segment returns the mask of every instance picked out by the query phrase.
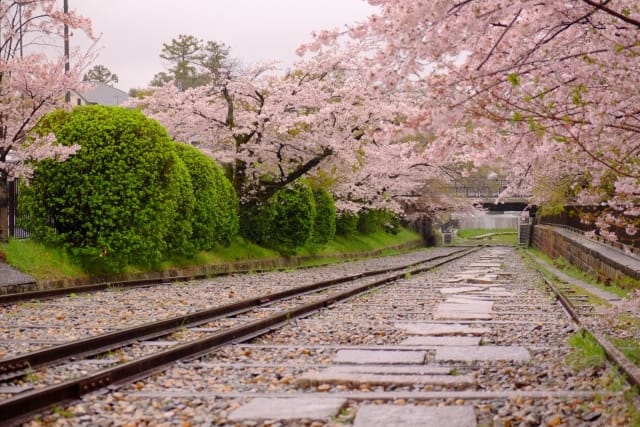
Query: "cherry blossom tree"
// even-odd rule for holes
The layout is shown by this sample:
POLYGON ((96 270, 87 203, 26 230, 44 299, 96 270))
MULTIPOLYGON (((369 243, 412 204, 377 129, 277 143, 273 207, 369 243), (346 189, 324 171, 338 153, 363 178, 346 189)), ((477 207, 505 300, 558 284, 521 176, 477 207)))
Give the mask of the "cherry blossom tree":
POLYGON ((544 203, 558 198, 565 204, 602 205, 606 211, 597 221, 603 235, 610 224, 626 227, 628 234, 637 233, 640 214, 640 74, 637 67, 640 50, 640 3, 634 0, 489 0, 430 1, 418 0, 368 0, 379 8, 376 14, 344 31, 323 31, 310 43, 301 47, 300 52, 337 50, 345 38, 361 45, 361 67, 372 83, 389 88, 412 88, 424 95, 422 109, 408 121, 416 128, 436 136, 424 154, 427 162, 457 159, 481 165, 501 163, 509 167, 510 186, 504 194, 534 190, 534 203, 544 203))
POLYGON ((78 87, 81 69, 88 58, 74 54, 69 72, 65 73, 65 56, 54 54, 62 44, 64 24, 69 28, 82 30, 91 36, 90 21, 74 12, 64 13, 60 4, 54 0, 32 0, 24 1, 0 2, 0 98, 2 102, 0 106, 0 242, 8 239, 8 194, 7 183, 16 177, 30 175, 29 161, 45 158, 65 158, 78 147, 64 147, 56 144, 52 135, 37 136, 30 133, 41 117, 48 112, 64 105, 65 93, 78 87))
POLYGON ((295 70, 285 75, 278 74, 274 64, 260 66, 234 78, 226 77, 221 83, 180 91, 171 83, 155 91, 153 95, 134 102, 163 124, 176 139, 193 143, 227 167, 243 204, 259 203, 267 199, 279 189, 304 177, 322 181, 337 196, 339 208, 353 210, 365 204, 375 207, 398 207, 395 195, 397 171, 388 168, 390 161, 403 168, 415 159, 416 140, 399 141, 404 135, 402 122, 413 105, 398 95, 370 90, 360 75, 351 69, 349 51, 339 55, 319 56, 308 62, 298 64, 295 70), (395 145, 394 149, 388 150, 390 144, 395 145))

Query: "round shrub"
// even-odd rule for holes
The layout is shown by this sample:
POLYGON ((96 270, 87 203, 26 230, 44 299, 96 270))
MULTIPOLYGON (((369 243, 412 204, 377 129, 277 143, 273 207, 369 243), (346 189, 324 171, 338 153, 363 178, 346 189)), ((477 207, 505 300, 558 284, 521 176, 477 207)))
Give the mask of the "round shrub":
POLYGON ((197 149, 189 145, 176 142, 175 147, 180 158, 186 165, 190 175, 195 201, 192 218, 192 232, 191 241, 195 246, 197 250, 208 250, 213 248, 218 244, 227 245, 237 233, 239 225, 238 208, 238 199, 234 189, 222 170, 215 162, 197 149))
POLYGON ((313 242, 318 245, 324 245, 331 241, 334 237, 336 232, 336 211, 335 202, 331 194, 325 189, 320 188, 314 190, 313 194, 316 210, 316 215, 314 221, 313 235, 312 238, 313 242))
POLYGON ((188 171, 178 156, 166 131, 156 122, 145 117, 141 112, 118 107, 88 106, 75 108, 72 112, 59 111, 44 117, 37 130, 42 133, 54 132, 59 142, 66 145, 79 144, 81 149, 62 163, 48 160, 37 163, 30 185, 22 194, 21 205, 31 216, 23 224, 38 238, 47 242, 60 243, 92 270, 118 271, 128 264, 153 265, 159 262, 168 254, 189 254, 194 249, 188 242, 192 234, 191 217, 195 201, 188 171))
POLYGON ((394 215, 391 211, 383 209, 364 209, 359 212, 359 218, 357 227, 358 231, 364 234, 371 234, 380 231, 385 231, 392 234, 396 234, 399 231, 400 223, 396 215, 394 215))
POLYGON ((298 247, 302 246, 308 242, 312 235, 316 211, 312 189, 305 183, 296 183, 277 192, 263 204, 247 208, 241 214, 241 230, 244 236, 263 246, 275 249, 285 254, 290 254, 298 247))
POLYGON ((352 212, 345 211, 337 215, 336 222, 336 234, 342 236, 348 237, 354 235, 357 231, 358 223, 359 219, 358 215, 352 212))

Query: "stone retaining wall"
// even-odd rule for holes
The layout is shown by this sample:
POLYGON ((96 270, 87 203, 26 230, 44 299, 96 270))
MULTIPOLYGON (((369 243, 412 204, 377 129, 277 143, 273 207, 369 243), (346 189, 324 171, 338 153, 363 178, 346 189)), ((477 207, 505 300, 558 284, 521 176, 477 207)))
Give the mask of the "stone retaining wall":
POLYGON ((606 257, 601 253, 585 245, 578 239, 573 239, 564 233, 561 233, 552 227, 541 225, 535 225, 533 231, 532 246, 539 250, 554 260, 560 256, 572 264, 599 277, 601 280, 640 279, 640 271, 632 269, 615 259, 606 257))

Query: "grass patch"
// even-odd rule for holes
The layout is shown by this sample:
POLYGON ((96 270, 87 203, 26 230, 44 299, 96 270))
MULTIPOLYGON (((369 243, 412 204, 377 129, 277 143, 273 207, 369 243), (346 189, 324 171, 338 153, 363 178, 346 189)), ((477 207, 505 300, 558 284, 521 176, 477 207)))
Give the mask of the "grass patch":
POLYGON ((49 247, 31 240, 26 240, 10 239, 8 243, 0 244, 0 250, 5 254, 7 263, 21 271, 26 272, 37 280, 54 280, 67 278, 71 277, 76 278, 89 277, 82 267, 63 251, 57 248, 49 247))
POLYGON ((609 337, 610 341, 631 361, 637 366, 640 366, 640 342, 637 340, 632 338, 620 339, 622 338, 609 337))
POLYGON ((493 244, 510 245, 517 245, 518 241, 518 234, 516 229, 512 228, 500 228, 498 229, 462 229, 457 232, 456 239, 456 243, 472 244, 485 243, 489 242, 493 244))
MULTIPOLYGON (((615 282, 613 282, 609 285, 599 282, 593 274, 586 272, 571 264, 566 260, 560 257, 556 259, 552 259, 542 252, 537 249, 531 247, 526 250, 531 254, 541 259, 546 263, 553 266, 565 274, 570 277, 592 285, 621 297, 628 297, 629 290, 620 286, 615 282)), ((554 276, 554 274, 541 266, 541 269, 545 270, 549 275, 554 276)))
MULTIPOLYGON (((304 248, 298 255, 312 254, 329 256, 339 254, 363 252, 378 250, 418 240, 421 238, 419 234, 410 230, 402 228, 397 234, 392 234, 381 231, 370 234, 358 234, 348 237, 338 236, 324 247, 314 252, 314 248, 304 248)), ((389 254, 397 252, 397 250, 389 249, 385 252, 389 254)))
POLYGON ((596 339, 586 331, 582 330, 572 335, 568 338, 568 343, 574 350, 568 355, 566 361, 574 370, 579 371, 589 368, 599 368, 605 366, 606 358, 606 354, 604 348, 600 346, 596 339))
POLYGON ((206 252, 201 252, 190 258, 180 257, 174 257, 164 262, 160 266, 160 270, 166 270, 172 268, 177 268, 202 265, 220 264, 248 260, 262 260, 278 258, 279 254, 275 251, 259 246, 241 237, 237 237, 232 240, 228 246, 218 246, 214 251, 206 252))
MULTIPOLYGON (((92 274, 61 249, 47 246, 32 240, 23 240, 11 239, 8 244, 0 244, 0 250, 10 265, 32 276, 38 281, 44 281, 64 279, 87 278, 92 274)), ((397 234, 390 234, 383 231, 366 235, 358 234, 348 237, 338 236, 322 248, 311 246, 302 247, 293 255, 300 256, 316 255, 322 258, 306 264, 312 265, 324 264, 337 261, 339 255, 382 250, 382 255, 388 255, 399 252, 391 247, 420 239, 420 235, 410 230, 402 228, 397 234)), ((282 257, 277 251, 269 250, 238 236, 227 246, 221 246, 210 252, 201 252, 192 257, 174 257, 157 266, 155 270, 165 270, 205 265, 222 264, 241 261, 278 259, 282 257)), ((124 269, 123 273, 143 273, 151 270, 137 266, 129 266, 124 269)))

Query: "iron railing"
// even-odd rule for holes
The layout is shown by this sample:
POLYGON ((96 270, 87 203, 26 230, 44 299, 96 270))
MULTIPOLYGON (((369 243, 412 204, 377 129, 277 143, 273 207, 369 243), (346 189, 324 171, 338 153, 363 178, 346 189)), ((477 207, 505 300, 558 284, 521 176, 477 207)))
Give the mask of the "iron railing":
POLYGON ((18 203, 20 191, 20 184, 18 178, 7 183, 9 197, 8 204, 8 214, 9 236, 18 239, 23 239, 30 236, 29 232, 20 227, 20 218, 25 215, 20 212, 18 203))

